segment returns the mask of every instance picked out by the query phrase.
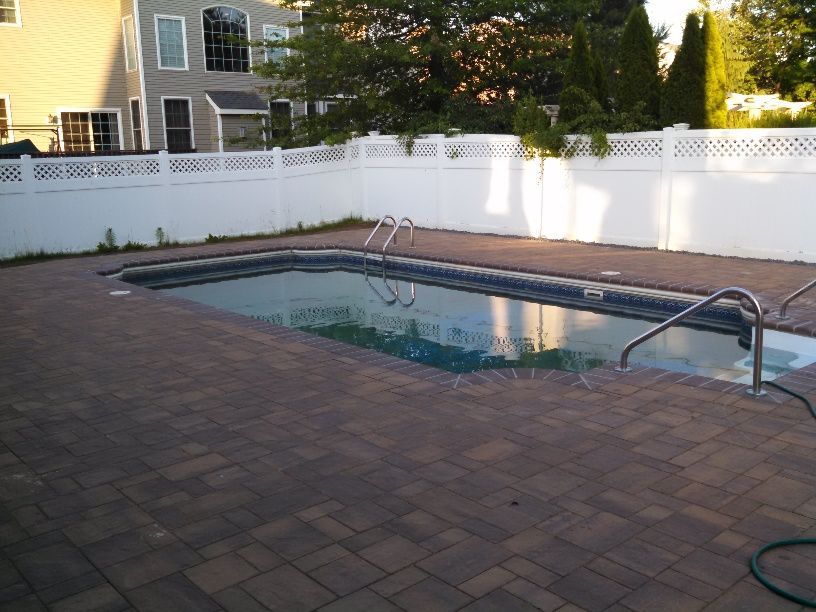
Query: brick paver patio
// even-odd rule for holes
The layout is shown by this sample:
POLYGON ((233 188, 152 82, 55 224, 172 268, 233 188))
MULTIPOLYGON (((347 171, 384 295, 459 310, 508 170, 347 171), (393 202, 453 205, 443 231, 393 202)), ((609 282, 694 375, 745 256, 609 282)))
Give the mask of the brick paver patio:
MULTIPOLYGON (((511 370, 459 376, 180 300, 99 276, 95 270, 120 268, 123 263, 269 248, 361 245, 367 229, 321 235, 52 262, 0 270, 0 509, 0 609, 29 610, 494 610, 781 610, 798 608, 757 585, 746 564, 756 547, 775 538, 816 535, 816 425, 801 405, 776 392, 757 401, 734 385, 653 370, 619 376, 608 366, 582 375, 540 370, 511 370), (110 296, 124 287, 131 295, 110 296)), ((756 291, 767 308, 816 275, 816 267, 595 246, 419 230, 413 252, 403 239, 396 253, 596 279, 602 270, 620 271, 614 282, 703 293, 733 283, 756 291)), ((816 596, 816 547, 768 554, 773 573, 804 596, 816 596)), ((795 301, 787 327, 816 335, 816 294, 795 301)), ((816 368, 788 375, 785 383, 814 397, 816 368)))

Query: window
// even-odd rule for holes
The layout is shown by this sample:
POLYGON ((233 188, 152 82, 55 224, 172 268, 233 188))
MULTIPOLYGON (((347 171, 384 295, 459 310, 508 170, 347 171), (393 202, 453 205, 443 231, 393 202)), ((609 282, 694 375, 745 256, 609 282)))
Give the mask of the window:
POLYGON ((292 111, 290 102, 286 101, 269 102, 269 124, 268 128, 272 138, 283 138, 291 131, 292 125, 292 111))
MULTIPOLYGON (((289 32, 288 28, 270 25, 265 25, 263 29, 264 35, 264 40, 269 41, 285 40, 289 38, 289 32)), ((265 60, 267 61, 278 62, 289 54, 289 50, 285 48, 273 48, 275 49, 265 48, 265 60)))
POLYGON ((127 16, 122 19, 126 70, 129 72, 137 69, 136 48, 135 35, 132 16, 127 16))
POLYGON ((170 151, 179 151, 190 150, 194 148, 191 111, 189 98, 162 98, 164 119, 166 148, 170 151))
POLYGON ((248 42, 249 23, 247 14, 235 8, 219 6, 202 10, 202 22, 204 39, 205 65, 207 71, 226 72, 249 72, 249 47, 245 45, 231 42, 231 37, 248 42))
POLYGON ((10 112, 9 97, 0 95, 0 144, 4 144, 10 141, 9 125, 10 121, 10 112))
POLYGON ((158 65, 159 69, 188 70, 186 42, 185 23, 184 17, 173 17, 156 15, 156 34, 158 54, 158 65))
POLYGON ((19 0, 0 0, 0 26, 21 26, 20 18, 19 0))
POLYGON ((130 99, 130 107, 132 131, 133 138, 134 150, 140 151, 144 150, 143 134, 142 127, 142 120, 140 110, 140 101, 138 98, 130 99))
POLYGON ((61 119, 64 148, 65 152, 121 150, 118 113, 102 111, 83 112, 61 112, 61 119))

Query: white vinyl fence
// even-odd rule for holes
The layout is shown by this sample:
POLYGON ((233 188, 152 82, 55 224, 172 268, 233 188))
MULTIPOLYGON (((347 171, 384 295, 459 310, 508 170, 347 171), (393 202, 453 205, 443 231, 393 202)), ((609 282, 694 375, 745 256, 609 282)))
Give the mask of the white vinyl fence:
POLYGON ((243 153, 128 156, 124 157, 0 160, 0 258, 35 251, 75 251, 94 248, 110 226, 120 241, 154 242, 158 226, 173 240, 200 240, 210 234, 249 234, 338 219, 353 214, 376 219, 387 213, 411 217, 419 226, 776 259, 816 262, 816 129, 722 130, 665 131, 610 135, 611 154, 599 161, 584 144, 572 159, 526 159, 524 148, 514 136, 474 135, 451 138, 431 136, 417 140, 410 155, 393 137, 367 137, 341 146, 243 153))

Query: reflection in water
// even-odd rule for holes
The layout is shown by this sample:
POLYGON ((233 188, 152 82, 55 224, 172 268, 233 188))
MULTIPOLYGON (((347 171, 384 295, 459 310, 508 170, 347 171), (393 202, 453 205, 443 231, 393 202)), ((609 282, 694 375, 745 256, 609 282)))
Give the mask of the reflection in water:
MULTIPOLYGON (((320 272, 288 271, 260 275, 222 279, 171 287, 163 291, 228 310, 456 372, 469 372, 492 368, 523 367, 550 368, 579 372, 594 368, 607 361, 617 361, 625 343, 653 327, 656 323, 631 317, 491 295, 416 282, 416 301, 408 307, 383 299, 361 274, 342 271, 320 272)), ((728 380, 749 381, 751 368, 749 350, 739 345, 736 332, 708 331, 686 327, 674 327, 634 350, 629 362, 728 380)), ((765 339, 765 379, 816 361, 815 341, 801 340, 799 344, 774 346, 772 333, 765 339)))

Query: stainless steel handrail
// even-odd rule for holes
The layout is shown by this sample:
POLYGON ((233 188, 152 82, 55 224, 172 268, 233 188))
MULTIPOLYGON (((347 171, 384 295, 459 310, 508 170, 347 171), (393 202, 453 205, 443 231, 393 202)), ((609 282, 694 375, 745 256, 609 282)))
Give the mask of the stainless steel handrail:
POLYGON ((816 279, 815 279, 799 289, 784 299, 781 304, 779 311, 775 316, 776 319, 783 320, 791 318, 786 314, 789 303, 795 299, 816 286, 816 279))
POLYGON ((750 301, 755 311, 755 322, 753 371, 752 386, 747 392, 756 397, 766 394, 761 388, 763 345, 763 315, 762 308, 756 297, 748 290, 737 287, 729 287, 720 290, 689 308, 631 341, 624 347, 620 360, 620 365, 614 369, 621 372, 628 372, 632 370, 628 366, 628 356, 632 349, 685 319, 695 314, 709 305, 728 295, 738 295, 750 301))
POLYGON ((414 248, 414 223, 409 217, 402 217, 395 226, 385 243, 382 250, 383 256, 383 275, 385 275, 385 269, 386 251, 389 242, 393 237, 394 241, 396 245, 396 236, 397 232, 404 222, 408 223, 410 227, 410 248, 414 248))
MULTIPOLYGON (((381 218, 373 230, 372 230, 364 244, 363 251, 363 255, 364 271, 367 276, 367 248, 376 233, 382 225, 387 219, 390 219, 394 227, 398 227, 396 219, 389 214, 381 218)), ((396 237, 394 237, 394 244, 396 244, 396 237)), ((385 243, 388 244, 388 238, 385 243)))

